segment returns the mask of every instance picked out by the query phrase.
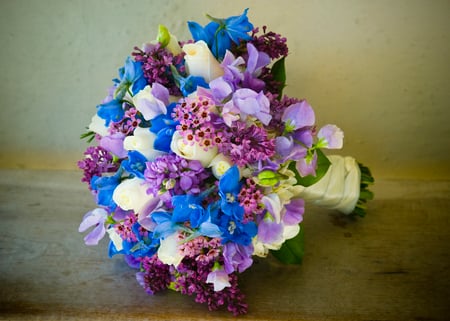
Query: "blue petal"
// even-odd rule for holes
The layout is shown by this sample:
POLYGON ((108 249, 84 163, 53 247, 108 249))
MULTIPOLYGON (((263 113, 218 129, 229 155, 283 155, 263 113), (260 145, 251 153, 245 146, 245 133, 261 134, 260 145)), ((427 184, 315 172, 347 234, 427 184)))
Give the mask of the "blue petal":
POLYGON ((205 222, 201 224, 199 230, 200 234, 205 236, 212 237, 220 237, 222 234, 219 227, 216 225, 212 223, 208 222, 205 222))
POLYGON ((97 115, 101 118, 105 120, 105 126, 109 126, 110 121, 116 122, 120 121, 123 117, 124 113, 121 102, 115 99, 112 100, 106 103, 97 105, 97 115))

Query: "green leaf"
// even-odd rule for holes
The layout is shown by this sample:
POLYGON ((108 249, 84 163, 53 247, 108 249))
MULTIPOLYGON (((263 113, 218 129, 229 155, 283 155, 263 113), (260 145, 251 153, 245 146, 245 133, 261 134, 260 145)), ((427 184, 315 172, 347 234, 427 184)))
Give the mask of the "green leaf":
POLYGON ((289 239, 285 241, 280 249, 276 251, 271 251, 272 255, 280 261, 285 264, 301 264, 304 254, 304 236, 303 227, 300 223, 300 231, 295 238, 289 239))
POLYGON ((281 99, 282 95, 282 92, 286 84, 286 79, 285 60, 285 56, 274 63, 271 69, 271 73, 273 76, 274 80, 280 83, 280 88, 278 94, 279 94, 278 99, 281 99))
POLYGON ((158 33, 157 37, 157 41, 160 43, 163 48, 167 46, 169 44, 170 40, 170 34, 167 28, 163 25, 159 25, 158 33))
POLYGON ((297 184, 307 187, 312 185, 318 182, 326 173, 331 163, 324 153, 319 149, 317 149, 317 161, 316 176, 311 175, 305 176, 301 176, 298 172, 295 162, 291 162, 288 167, 288 168, 294 172, 297 180, 297 184))

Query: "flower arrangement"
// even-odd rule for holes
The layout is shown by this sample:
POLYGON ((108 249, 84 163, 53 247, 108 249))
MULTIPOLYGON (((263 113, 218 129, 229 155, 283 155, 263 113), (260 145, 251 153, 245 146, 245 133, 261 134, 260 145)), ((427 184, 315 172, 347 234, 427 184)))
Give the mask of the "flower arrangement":
POLYGON ((81 135, 97 145, 88 147, 78 166, 85 172, 82 181, 87 183, 99 206, 85 215, 79 227, 81 233, 93 228, 84 238, 86 245, 96 245, 107 233, 109 237, 109 257, 121 253, 130 267, 137 269, 136 278, 149 295, 168 288, 195 297, 196 302, 207 304, 210 311, 224 306, 235 315, 246 313, 248 307, 238 286, 238 275, 252 266, 254 256, 266 257, 269 253, 286 263, 300 263, 303 255, 302 222, 306 201, 336 209, 347 214, 363 216, 365 202, 373 196, 366 188, 374 181, 369 170, 350 157, 326 156, 322 149, 340 149, 343 144, 343 132, 337 126, 328 124, 317 129, 314 111, 306 100, 288 97, 282 94, 286 79, 284 62, 288 52, 286 39, 278 34, 254 27, 248 20, 247 9, 241 15, 220 19, 208 16, 210 22, 205 26, 192 22, 187 23, 193 39, 181 43, 164 26, 160 26, 157 39, 134 50, 123 66, 103 102, 99 105, 86 134, 81 135))

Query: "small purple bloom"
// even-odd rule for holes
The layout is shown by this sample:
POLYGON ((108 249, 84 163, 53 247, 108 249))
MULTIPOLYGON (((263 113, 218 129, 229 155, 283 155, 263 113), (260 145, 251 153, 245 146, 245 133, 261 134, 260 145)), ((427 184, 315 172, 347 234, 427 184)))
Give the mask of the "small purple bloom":
POLYGON ((124 158, 126 157, 128 152, 124 149, 123 144, 124 138, 125 140, 125 135, 122 133, 118 132, 116 133, 102 137, 98 145, 102 147, 106 150, 110 152, 120 158, 124 158))
POLYGON ((240 111, 241 120, 245 121, 248 115, 253 116, 260 120, 264 125, 268 125, 272 117, 270 113, 270 100, 266 97, 262 91, 258 93, 250 89, 244 88, 235 91, 233 95, 232 100, 225 105, 231 104, 240 111))
POLYGON ((317 137, 322 140, 324 144, 323 146, 326 148, 333 149, 338 149, 342 148, 344 135, 342 130, 338 127, 334 125, 330 124, 323 126, 319 131, 317 137))
POLYGON ((251 266, 253 262, 252 258, 253 250, 253 245, 248 245, 246 246, 230 242, 224 245, 223 249, 224 263, 224 267, 225 271, 229 274, 235 271, 241 273, 251 266))
POLYGON ((99 241, 103 238, 106 232, 105 224, 106 218, 107 220, 108 213, 105 209, 101 208, 97 208, 85 214, 81 223, 78 230, 80 232, 85 232, 89 228, 94 226, 90 233, 85 236, 84 239, 86 245, 97 245, 99 241))
POLYGON ((286 108, 283 114, 282 119, 285 123, 286 129, 287 132, 291 132, 298 129, 305 127, 310 127, 314 125, 315 121, 315 116, 314 112, 312 108, 306 101, 305 99, 300 102, 292 105, 286 108))

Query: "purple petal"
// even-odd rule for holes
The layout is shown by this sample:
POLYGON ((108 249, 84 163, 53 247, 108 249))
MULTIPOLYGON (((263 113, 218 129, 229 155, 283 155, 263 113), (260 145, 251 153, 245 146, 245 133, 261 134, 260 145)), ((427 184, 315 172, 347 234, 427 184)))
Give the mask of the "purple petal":
POLYGON ((108 151, 120 158, 125 158, 128 154, 127 150, 125 150, 123 146, 123 142, 125 138, 125 135, 121 133, 116 133, 111 135, 102 137, 100 141, 99 145, 108 151))
POLYGON ((152 84, 152 88, 151 92, 153 96, 162 102, 166 105, 170 104, 169 103, 169 91, 167 88, 160 84, 155 82, 155 83, 152 84))
POLYGON ((84 237, 85 244, 88 245, 97 245, 99 241, 103 238, 106 232, 106 229, 104 224, 103 223, 99 223, 91 232, 84 237))
POLYGON ((302 143, 309 148, 311 148, 313 143, 313 137, 312 130, 310 127, 306 127, 295 131, 293 134, 293 138, 298 141, 302 143))
POLYGON ((280 137, 276 137, 275 144, 275 148, 276 152, 282 156, 286 156, 289 155, 292 150, 293 146, 293 141, 291 137, 288 138, 284 136, 278 136, 280 137))
POLYGON ((298 198, 296 199, 291 199, 290 203, 286 205, 285 206, 286 211, 283 218, 283 222, 287 225, 294 225, 300 223, 303 219, 304 209, 304 205, 305 203, 303 199, 298 198))
POLYGON ((296 162, 296 168, 297 169, 301 176, 306 176, 311 175, 315 176, 316 174, 317 160, 317 153, 314 153, 313 158, 310 162, 307 162, 305 158, 302 159, 296 162))
POLYGON ((301 102, 293 104, 286 109, 283 114, 282 119, 285 122, 290 122, 294 127, 294 129, 298 129, 303 127, 312 126, 315 124, 315 116, 314 112, 312 108, 306 101, 307 100, 302 100, 301 102))
POLYGON ((180 187, 185 191, 189 190, 191 187, 193 183, 191 178, 187 176, 182 176, 180 179, 180 187))
POLYGON ((85 231, 89 228, 95 225, 100 223, 104 223, 106 219, 108 214, 107 211, 101 208, 98 208, 88 212, 85 214, 81 223, 78 230, 79 232, 83 232, 85 231))
POLYGON ((258 238, 261 242, 270 244, 271 243, 277 243, 281 241, 282 239, 283 229, 283 225, 269 220, 262 220, 258 226, 258 238))
POLYGON ((327 146, 326 147, 330 149, 338 149, 342 148, 343 144, 343 139, 344 135, 342 130, 338 127, 334 125, 330 124, 328 124, 321 128, 318 133, 318 138, 322 138, 323 139, 327 142, 327 146))

